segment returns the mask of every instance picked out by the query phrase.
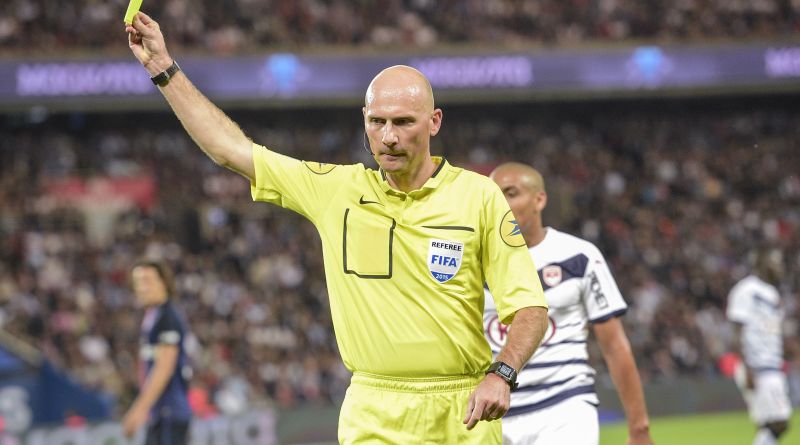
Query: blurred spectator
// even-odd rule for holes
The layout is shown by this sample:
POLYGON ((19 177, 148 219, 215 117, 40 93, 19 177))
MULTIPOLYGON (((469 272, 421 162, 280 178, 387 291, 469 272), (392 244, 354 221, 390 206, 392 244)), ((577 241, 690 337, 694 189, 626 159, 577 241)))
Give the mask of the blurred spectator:
MULTIPOLYGON (((335 0, 281 0, 267 1, 245 0, 168 0, 145 3, 144 10, 162 24, 174 49, 183 48, 215 53, 250 51, 264 47, 297 49, 324 46, 350 46, 355 45, 423 48, 439 44, 503 45, 508 46, 539 44, 568 45, 587 41, 654 40, 665 42, 717 39, 777 39, 797 36, 800 31, 800 2, 793 0, 711 0, 693 1, 647 0, 488 0, 484 1, 426 0, 357 1, 335 0)), ((53 0, 8 0, 0 4, 0 48, 27 52, 58 52, 68 49, 126 51, 122 22, 127 0, 80 0, 69 2, 53 0)))

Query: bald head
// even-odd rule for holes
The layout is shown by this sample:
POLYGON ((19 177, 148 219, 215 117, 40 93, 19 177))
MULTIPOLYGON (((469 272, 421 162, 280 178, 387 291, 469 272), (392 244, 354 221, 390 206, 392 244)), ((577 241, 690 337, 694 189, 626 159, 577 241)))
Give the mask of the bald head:
POLYGON ((513 162, 502 164, 494 169, 489 176, 498 183, 500 179, 509 178, 514 178, 518 184, 526 188, 533 193, 542 192, 546 191, 543 177, 539 171, 529 165, 513 162))
POLYGON ((414 110, 429 112, 434 111, 434 99, 431 85, 427 78, 418 70, 409 66, 397 65, 382 70, 372 81, 367 90, 364 103, 367 108, 378 98, 412 100, 414 110))

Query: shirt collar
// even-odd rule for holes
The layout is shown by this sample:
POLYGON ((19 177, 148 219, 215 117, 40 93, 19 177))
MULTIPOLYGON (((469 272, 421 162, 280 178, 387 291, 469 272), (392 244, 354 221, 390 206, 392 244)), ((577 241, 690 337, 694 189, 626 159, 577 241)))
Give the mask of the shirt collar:
MULTIPOLYGON (((433 156, 432 159, 438 165, 432 175, 423 185, 419 190, 414 190, 408 194, 419 195, 425 194, 433 189, 437 188, 452 167, 443 156, 433 156)), ((379 182, 381 188, 385 193, 401 195, 405 195, 406 193, 392 188, 388 182, 386 174, 380 167, 378 170, 381 179, 379 182)))

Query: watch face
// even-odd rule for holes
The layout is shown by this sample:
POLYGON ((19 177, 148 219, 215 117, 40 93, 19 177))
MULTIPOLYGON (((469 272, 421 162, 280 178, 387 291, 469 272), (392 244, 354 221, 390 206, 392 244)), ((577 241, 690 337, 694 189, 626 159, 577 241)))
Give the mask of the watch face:
POLYGON ((501 373, 506 376, 510 376, 514 370, 509 366, 505 364, 501 364, 498 370, 501 373))

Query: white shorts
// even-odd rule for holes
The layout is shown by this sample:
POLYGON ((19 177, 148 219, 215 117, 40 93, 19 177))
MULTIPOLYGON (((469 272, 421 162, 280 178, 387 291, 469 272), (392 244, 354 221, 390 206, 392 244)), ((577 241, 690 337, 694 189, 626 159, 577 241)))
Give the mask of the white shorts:
POLYGON ((598 413, 595 405, 578 396, 570 398, 550 407, 528 413, 502 418, 503 445, 597 445, 599 441, 598 413))
POLYGON ((789 398, 788 383, 784 373, 776 370, 757 372, 754 377, 754 389, 746 389, 745 384, 745 374, 744 365, 739 365, 736 370, 734 377, 746 403, 751 420, 759 426, 769 422, 787 420, 791 415, 791 403, 789 398))

